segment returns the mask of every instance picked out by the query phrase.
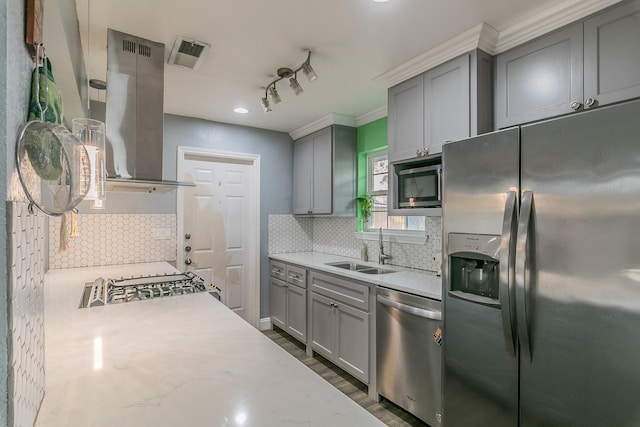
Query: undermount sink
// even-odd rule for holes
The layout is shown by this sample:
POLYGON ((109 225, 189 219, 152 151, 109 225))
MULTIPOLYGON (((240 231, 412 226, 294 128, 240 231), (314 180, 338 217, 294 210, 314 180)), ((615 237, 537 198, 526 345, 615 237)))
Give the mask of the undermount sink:
POLYGON ((380 274, 394 273, 394 270, 390 270, 371 266, 363 264, 359 264, 355 262, 335 262, 333 263, 328 263, 324 264, 327 265, 339 268, 358 272, 362 273, 375 275, 380 274))

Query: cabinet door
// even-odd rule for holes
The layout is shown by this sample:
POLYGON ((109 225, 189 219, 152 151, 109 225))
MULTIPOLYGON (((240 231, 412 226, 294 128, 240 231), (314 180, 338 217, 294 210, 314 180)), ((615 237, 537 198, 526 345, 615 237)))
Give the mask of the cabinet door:
POLYGON ((311 295, 311 343, 312 349, 331 360, 334 360, 336 341, 336 333, 335 329, 336 325, 333 303, 330 299, 312 292, 311 295))
POLYGON ((312 214, 332 214, 333 179, 333 172, 332 168, 333 162, 332 137, 332 130, 330 127, 313 134, 313 167, 312 214))
POLYGON ((640 1, 634 1, 595 16, 584 23, 584 86, 585 108, 588 108, 587 98, 592 98, 595 102, 593 106, 608 104, 633 98, 640 97, 640 1))
POLYGON ((470 137, 470 78, 469 55, 462 56, 435 68, 424 74, 424 130, 425 140, 424 145, 429 154, 441 153, 443 141, 464 139, 470 137))
POLYGON ((337 317, 337 331, 336 364, 367 384, 369 381, 369 314, 363 311, 344 304, 338 304, 336 309, 337 317))
POLYGON ((516 48, 498 56, 496 64, 497 83, 495 105, 496 128, 502 128, 568 113, 574 111, 571 106, 572 102, 581 103, 583 98, 583 47, 582 22, 516 48))
POLYGON ((389 162, 393 162, 417 157, 416 150, 423 150, 424 132, 423 121, 424 117, 423 82, 423 75, 419 75, 389 89, 388 96, 388 152, 389 162))
POLYGON ((313 142, 311 138, 304 138, 294 143, 293 186, 293 214, 310 214, 312 203, 313 154, 313 142))
POLYGON ((306 344, 306 289, 304 289, 294 285, 289 285, 287 289, 287 299, 286 303, 287 307, 287 323, 286 330, 288 333, 302 342, 306 344))
POLYGON ((272 324, 286 331, 286 299, 287 286, 285 282, 275 278, 271 278, 270 285, 270 302, 271 318, 272 324))

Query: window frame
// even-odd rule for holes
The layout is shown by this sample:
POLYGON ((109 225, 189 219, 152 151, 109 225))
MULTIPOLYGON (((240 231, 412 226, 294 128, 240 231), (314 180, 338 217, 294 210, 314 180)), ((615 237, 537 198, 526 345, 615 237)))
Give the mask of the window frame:
MULTIPOLYGON (((374 176, 373 169, 373 165, 375 158, 385 155, 387 158, 387 184, 390 181, 388 177, 391 170, 388 158, 388 148, 381 149, 366 153, 366 187, 365 192, 366 196, 386 196, 388 201, 389 186, 386 190, 373 191, 373 180, 374 176)), ((423 230, 413 230, 388 228, 389 224, 389 216, 387 212, 386 225, 383 229, 384 234, 389 235, 394 235, 398 237, 403 237, 401 240, 395 239, 397 241, 401 241, 409 243, 420 242, 426 241, 426 217, 423 230)), ((368 234, 375 235, 376 240, 378 237, 378 228, 370 228, 370 222, 363 222, 363 231, 358 233, 363 239, 372 240, 368 234)), ((400 216, 405 218, 405 228, 408 216, 400 216)), ((382 212, 382 210, 378 210, 377 212, 382 212)), ((372 210, 372 217, 374 211, 372 210)))

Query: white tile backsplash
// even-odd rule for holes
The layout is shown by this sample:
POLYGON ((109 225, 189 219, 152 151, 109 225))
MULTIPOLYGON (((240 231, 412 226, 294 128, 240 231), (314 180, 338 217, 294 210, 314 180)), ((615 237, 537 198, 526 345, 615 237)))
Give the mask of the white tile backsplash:
MULTIPOLYGON (((78 236, 69 240, 69 250, 59 252, 61 218, 52 218, 49 222, 49 264, 51 269, 137 263, 161 261, 175 261, 177 252, 176 241, 176 229, 177 219, 175 214, 77 214, 78 236), (167 228, 169 238, 165 238, 167 228)), ((67 226, 70 227, 70 221, 67 217, 67 226)))
POLYGON ((282 253, 307 252, 313 250, 313 218, 303 217, 296 217, 292 215, 268 215, 268 253, 282 253))
POLYGON ((9 257, 10 262, 9 293, 10 302, 9 325, 11 336, 9 382, 9 418, 13 426, 33 426, 44 395, 45 386, 44 357, 44 301, 45 245, 46 221, 44 215, 36 210, 32 214, 27 211, 28 204, 23 202, 7 202, 7 210, 10 227, 8 248, 10 252, 9 257))
MULTIPOLYGON (((357 228, 357 219, 353 217, 331 217, 299 218, 292 215, 270 215, 268 236, 269 240, 269 253, 284 253, 312 251, 354 258, 360 258, 362 244, 367 246, 369 260, 374 261, 378 258, 379 248, 377 241, 357 239, 355 235, 357 228)), ((385 242, 385 252, 393 257, 387 264, 438 272, 441 264, 441 250, 442 242, 440 217, 426 217, 426 242, 418 244, 391 242, 385 242)))

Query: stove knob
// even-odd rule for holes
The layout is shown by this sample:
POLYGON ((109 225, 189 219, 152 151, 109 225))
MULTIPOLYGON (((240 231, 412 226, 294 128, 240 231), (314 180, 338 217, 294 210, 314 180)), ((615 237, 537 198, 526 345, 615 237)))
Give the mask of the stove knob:
POLYGON ((188 265, 192 264, 192 260, 189 258, 188 258, 185 260, 185 264, 188 265))
POLYGON ((192 248, 190 247, 192 246, 187 245, 185 248, 186 253, 187 252, 190 252, 192 248))
POLYGON ((190 233, 186 233, 184 237, 185 237, 186 240, 189 240, 191 238, 191 234, 190 233))

